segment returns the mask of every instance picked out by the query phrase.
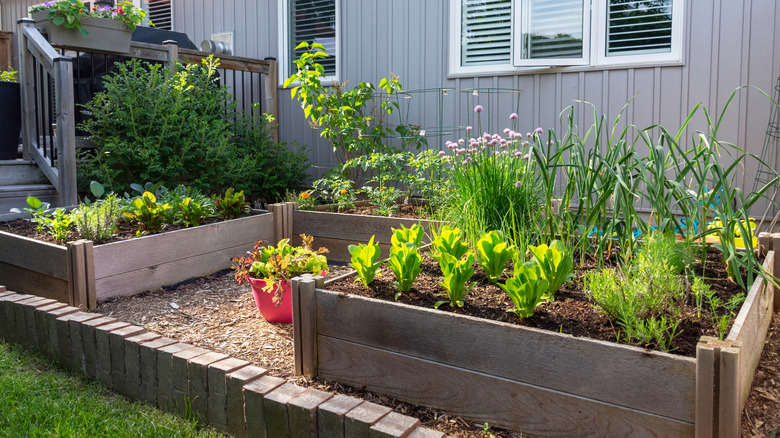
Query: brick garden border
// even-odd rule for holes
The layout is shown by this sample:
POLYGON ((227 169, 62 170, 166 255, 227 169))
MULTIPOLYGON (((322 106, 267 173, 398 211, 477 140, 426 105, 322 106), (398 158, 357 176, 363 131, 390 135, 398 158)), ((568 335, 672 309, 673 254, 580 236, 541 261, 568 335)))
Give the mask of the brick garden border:
POLYGON ((280 378, 268 375, 267 370, 252 365, 248 362, 171 339, 100 314, 83 312, 74 307, 45 298, 10 292, 0 285, 0 339, 34 349, 70 371, 101 382, 104 386, 133 400, 139 400, 156 406, 162 410, 184 416, 187 407, 198 420, 218 430, 240 437, 372 437, 442 438, 443 433, 421 427, 418 419, 391 412, 390 408, 344 395, 335 395, 314 389, 303 388, 280 378))

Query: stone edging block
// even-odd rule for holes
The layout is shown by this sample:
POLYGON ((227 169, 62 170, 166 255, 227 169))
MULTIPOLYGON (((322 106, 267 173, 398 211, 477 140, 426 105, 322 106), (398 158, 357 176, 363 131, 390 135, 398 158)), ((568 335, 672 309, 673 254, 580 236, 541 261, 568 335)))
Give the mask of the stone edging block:
POLYGON ((148 332, 144 329, 100 314, 84 312, 54 300, 11 292, 0 286, 0 339, 34 348, 69 369, 100 381, 105 387, 132 398, 150 403, 163 410, 184 415, 188 407, 203 422, 237 437, 380 437, 441 438, 444 434, 420 427, 417 419, 391 412, 390 408, 343 395, 336 395, 310 388, 303 388, 278 377, 268 376, 266 370, 241 360, 148 332))

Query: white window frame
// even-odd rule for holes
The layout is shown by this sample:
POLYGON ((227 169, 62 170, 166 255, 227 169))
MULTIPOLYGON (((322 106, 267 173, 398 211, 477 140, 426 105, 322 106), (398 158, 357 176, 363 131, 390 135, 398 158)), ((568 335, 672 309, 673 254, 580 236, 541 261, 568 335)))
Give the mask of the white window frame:
POLYGON ((462 0, 450 0, 449 53, 449 75, 455 77, 464 77, 480 75, 496 75, 527 72, 531 73, 550 68, 574 69, 608 67, 623 65, 627 66, 649 64, 680 64, 684 61, 683 42, 686 0, 673 0, 672 49, 667 53, 654 53, 627 55, 606 56, 606 22, 607 0, 584 0, 583 35, 583 59, 569 58, 560 58, 550 63, 551 59, 519 59, 521 47, 516 43, 522 35, 517 35, 516 16, 519 0, 512 0, 512 35, 510 53, 510 63, 504 64, 469 66, 461 66, 461 53, 462 0))
MULTIPOLYGON (((289 55, 291 51, 289 36, 289 2, 292 0, 278 0, 278 20, 279 26, 278 53, 278 57, 279 85, 283 85, 284 81, 291 76, 289 55)), ((341 57, 343 53, 342 46, 342 33, 344 32, 342 25, 341 0, 334 0, 336 17, 336 63, 335 61, 336 72, 335 76, 325 76, 320 79, 323 86, 329 86, 334 82, 340 82, 341 72, 341 57)))
POLYGON ((594 39, 595 65, 604 65, 602 66, 629 64, 651 64, 677 62, 683 62, 683 29, 685 4, 684 0, 672 0, 672 39, 670 52, 664 53, 653 53, 625 55, 606 56, 607 38, 607 22, 608 0, 595 0, 592 13, 595 28, 598 33, 594 39))

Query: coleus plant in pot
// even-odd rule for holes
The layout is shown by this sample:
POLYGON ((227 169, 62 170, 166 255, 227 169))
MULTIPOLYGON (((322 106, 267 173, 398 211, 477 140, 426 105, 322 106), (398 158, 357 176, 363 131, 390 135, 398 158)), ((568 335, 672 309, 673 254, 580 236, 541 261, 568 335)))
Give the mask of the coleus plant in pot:
POLYGON ((288 239, 283 239, 276 245, 262 246, 263 242, 257 241, 253 250, 248 252, 246 256, 234 258, 234 268, 236 281, 241 285, 245 280, 251 285, 258 310, 268 322, 292 322, 292 313, 290 285, 290 280, 294 277, 307 273, 317 275, 322 275, 328 271, 327 259, 323 254, 329 251, 323 247, 316 250, 312 247, 313 237, 301 234, 302 246, 291 246, 288 239))

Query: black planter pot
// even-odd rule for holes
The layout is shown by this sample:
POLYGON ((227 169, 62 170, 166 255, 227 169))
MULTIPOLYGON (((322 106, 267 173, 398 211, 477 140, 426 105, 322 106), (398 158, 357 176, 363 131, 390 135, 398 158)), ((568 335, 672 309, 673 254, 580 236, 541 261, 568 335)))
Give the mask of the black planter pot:
POLYGON ((21 127, 21 113, 20 88, 18 83, 10 82, 0 82, 0 160, 13 160, 17 158, 17 154, 21 127))

